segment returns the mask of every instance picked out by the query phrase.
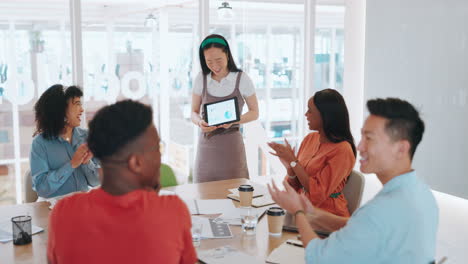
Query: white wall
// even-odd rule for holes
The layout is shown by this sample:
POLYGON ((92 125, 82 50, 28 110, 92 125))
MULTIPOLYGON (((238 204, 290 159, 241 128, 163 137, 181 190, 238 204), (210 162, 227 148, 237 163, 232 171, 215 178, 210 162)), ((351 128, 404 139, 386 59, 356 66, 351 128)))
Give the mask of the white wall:
POLYGON ((343 94, 346 101, 350 116, 351 131, 357 145, 360 140, 360 132, 363 122, 363 97, 364 75, 365 35, 366 11, 366 0, 347 0, 346 3, 345 20, 345 24, 344 71, 344 87, 343 94))
POLYGON ((423 140, 416 153, 414 165, 419 175, 429 183, 433 189, 468 199, 468 87, 468 0, 371 0, 367 1, 366 20, 364 99, 379 97, 399 97, 409 101, 419 108, 426 125, 426 130, 423 140))

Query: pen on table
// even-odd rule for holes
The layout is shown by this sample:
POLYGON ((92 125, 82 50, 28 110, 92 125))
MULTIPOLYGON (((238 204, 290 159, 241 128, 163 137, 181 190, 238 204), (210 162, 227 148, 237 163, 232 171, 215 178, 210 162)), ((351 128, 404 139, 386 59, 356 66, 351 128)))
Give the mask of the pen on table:
POLYGON ((289 241, 285 242, 290 245, 293 245, 294 246, 303 248, 303 245, 301 244, 296 243, 289 241))

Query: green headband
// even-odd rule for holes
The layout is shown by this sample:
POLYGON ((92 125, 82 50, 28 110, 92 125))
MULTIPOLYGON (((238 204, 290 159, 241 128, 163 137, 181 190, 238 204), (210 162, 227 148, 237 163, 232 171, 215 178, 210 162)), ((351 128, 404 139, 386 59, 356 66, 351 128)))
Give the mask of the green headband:
POLYGON ((226 41, 220 38, 211 38, 204 40, 201 45, 202 50, 205 46, 206 46, 212 43, 216 43, 220 44, 224 46, 228 46, 227 45, 226 41))

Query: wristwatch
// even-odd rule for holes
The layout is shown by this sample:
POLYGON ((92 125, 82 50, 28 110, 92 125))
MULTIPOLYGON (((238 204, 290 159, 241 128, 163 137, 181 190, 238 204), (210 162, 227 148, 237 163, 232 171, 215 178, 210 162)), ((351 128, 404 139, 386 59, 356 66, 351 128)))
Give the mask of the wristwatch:
POLYGON ((293 161, 291 161, 290 164, 291 168, 295 168, 297 165, 299 161, 297 160, 293 161))

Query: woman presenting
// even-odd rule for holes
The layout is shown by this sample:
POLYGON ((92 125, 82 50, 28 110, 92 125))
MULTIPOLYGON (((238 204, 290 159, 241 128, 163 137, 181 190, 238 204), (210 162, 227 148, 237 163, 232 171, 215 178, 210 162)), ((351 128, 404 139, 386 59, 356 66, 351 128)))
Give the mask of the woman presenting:
POLYGON ((200 46, 199 55, 202 72, 196 77, 193 88, 191 118, 193 123, 200 127, 200 132, 196 159, 194 169, 194 182, 198 183, 212 181, 240 178, 248 178, 248 172, 244 145, 242 136, 239 130, 241 124, 256 120, 259 114, 257 100, 254 87, 250 78, 236 66, 227 41, 220 35, 213 34, 205 38, 200 46), (240 117, 238 122, 215 126, 210 126, 203 120, 203 104, 215 102, 234 97, 237 97, 239 113, 242 113, 243 105, 247 104, 248 111, 240 117))

